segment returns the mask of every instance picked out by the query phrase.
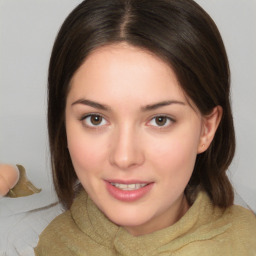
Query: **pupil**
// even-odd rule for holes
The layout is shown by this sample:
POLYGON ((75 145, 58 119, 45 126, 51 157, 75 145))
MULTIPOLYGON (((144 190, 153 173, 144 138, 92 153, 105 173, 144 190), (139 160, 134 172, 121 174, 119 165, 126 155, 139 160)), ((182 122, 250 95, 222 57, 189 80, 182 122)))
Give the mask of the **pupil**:
POLYGON ((91 123, 94 125, 99 125, 101 123, 102 119, 102 117, 101 116, 93 115, 95 116, 91 116, 91 123))
POLYGON ((157 125, 161 126, 165 125, 166 121, 166 117, 157 117, 156 121, 157 125))

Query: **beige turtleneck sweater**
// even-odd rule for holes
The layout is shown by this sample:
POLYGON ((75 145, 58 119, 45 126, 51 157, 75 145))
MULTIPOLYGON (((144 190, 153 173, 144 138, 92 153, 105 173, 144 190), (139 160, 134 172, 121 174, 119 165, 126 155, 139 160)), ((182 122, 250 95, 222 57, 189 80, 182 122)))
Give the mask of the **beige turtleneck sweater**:
POLYGON ((87 195, 84 190, 74 202, 70 210, 62 214, 53 220, 40 236, 39 242, 35 250, 36 256, 69 256, 73 255, 86 256, 159 256, 157 255, 165 256, 169 255, 182 256, 197 256, 205 255, 210 256, 214 255, 237 256, 256 256, 256 218, 254 214, 248 210, 238 206, 233 206, 225 210, 213 206, 209 198, 206 193, 200 192, 195 202, 183 217, 173 225, 169 227, 155 232, 151 234, 135 237, 128 233, 125 229, 114 224, 108 219, 104 215, 87 195))

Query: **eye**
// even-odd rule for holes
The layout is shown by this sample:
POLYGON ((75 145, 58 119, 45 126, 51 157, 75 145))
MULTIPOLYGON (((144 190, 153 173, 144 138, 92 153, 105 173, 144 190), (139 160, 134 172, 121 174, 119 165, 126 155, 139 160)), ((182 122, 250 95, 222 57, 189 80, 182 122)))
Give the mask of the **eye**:
POLYGON ((172 123, 175 121, 169 117, 162 115, 163 116, 159 115, 161 116, 156 116, 149 121, 149 125, 157 127, 168 127, 172 123))
POLYGON ((103 126, 107 124, 107 122, 101 115, 95 114, 91 114, 89 115, 88 115, 82 118, 81 121, 83 121, 84 124, 89 127, 98 127, 103 126))

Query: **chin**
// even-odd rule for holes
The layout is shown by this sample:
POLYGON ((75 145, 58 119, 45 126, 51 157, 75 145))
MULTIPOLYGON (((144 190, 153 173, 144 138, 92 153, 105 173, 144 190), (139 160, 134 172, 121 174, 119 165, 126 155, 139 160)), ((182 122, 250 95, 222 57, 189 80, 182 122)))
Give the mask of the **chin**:
POLYGON ((129 211, 117 209, 119 210, 114 213, 105 213, 109 220, 110 220, 114 223, 119 226, 126 227, 134 227, 143 225, 149 221, 150 220, 150 216, 145 216, 144 214, 142 215, 143 212, 145 213, 145 211, 138 212, 138 210, 132 211, 131 210, 129 211))

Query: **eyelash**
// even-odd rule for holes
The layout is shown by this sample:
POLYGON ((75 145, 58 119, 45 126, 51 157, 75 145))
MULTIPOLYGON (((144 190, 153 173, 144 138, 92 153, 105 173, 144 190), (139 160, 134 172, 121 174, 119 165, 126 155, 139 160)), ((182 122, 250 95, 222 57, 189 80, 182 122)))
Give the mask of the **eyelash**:
POLYGON ((171 124, 176 122, 177 121, 172 118, 166 115, 160 115, 162 114, 155 116, 152 118, 151 118, 149 122, 146 123, 148 124, 153 121, 154 121, 154 122, 156 125, 152 125, 152 126, 157 128, 160 129, 168 128, 171 124), (156 123, 156 119, 158 118, 162 118, 165 119, 166 122, 161 126, 162 125, 157 125, 156 123), (167 121, 167 125, 166 123, 167 121))
MULTIPOLYGON (((96 129, 102 128, 104 126, 108 123, 106 119, 100 114, 95 113, 91 113, 91 114, 86 115, 79 119, 82 121, 84 125, 85 126, 89 128, 96 129), (91 120, 91 119, 89 121, 91 124, 86 123, 86 119, 96 117, 100 119, 100 123, 98 125, 96 124, 92 124, 92 123, 91 120), (102 126, 102 121, 105 122, 102 126)), ((171 124, 177 122, 174 119, 166 115, 156 115, 158 116, 154 116, 145 124, 148 126, 153 126, 153 127, 161 129, 168 128, 171 124), (156 120, 157 118, 161 118, 165 121, 163 125, 158 125, 156 124, 156 120), (155 124, 150 124, 153 120, 155 124), (166 124, 167 122, 167 126, 166 124)))
POLYGON ((97 129, 101 128, 101 127, 106 125, 107 123, 106 119, 101 115, 96 113, 92 113, 87 115, 86 115, 81 118, 80 117, 80 121, 82 121, 85 127, 86 126, 88 128, 97 129), (90 118, 92 118, 92 117, 96 117, 101 119, 101 122, 103 119, 105 123, 102 125, 100 121, 100 124, 96 125, 93 124, 92 125, 91 119, 90 119, 90 121, 89 121, 91 124, 88 124, 86 121, 86 119, 90 118))

